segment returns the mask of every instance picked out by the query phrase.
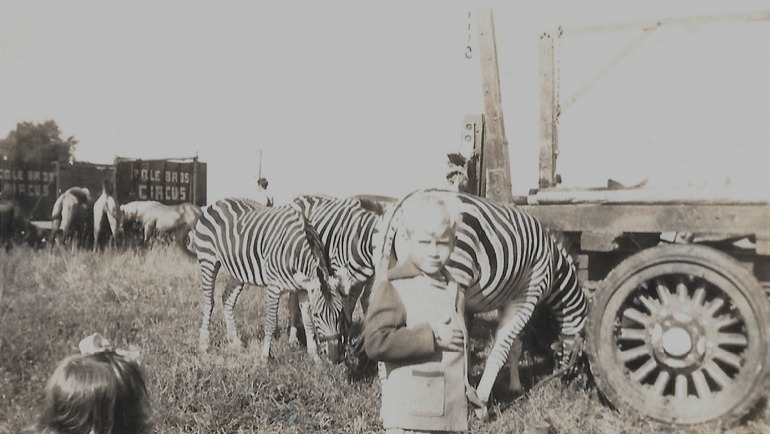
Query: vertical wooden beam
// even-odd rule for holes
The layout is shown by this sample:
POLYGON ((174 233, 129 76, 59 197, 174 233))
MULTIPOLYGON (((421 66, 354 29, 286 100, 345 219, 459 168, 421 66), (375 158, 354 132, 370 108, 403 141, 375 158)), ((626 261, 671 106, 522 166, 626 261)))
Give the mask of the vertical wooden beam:
POLYGON ((507 142, 505 137, 497 56, 493 17, 491 9, 482 9, 477 12, 478 17, 479 41, 483 84, 484 104, 485 110, 483 120, 482 165, 483 169, 481 176, 484 189, 480 194, 493 200, 505 202, 513 201, 510 171, 510 163, 507 142))
POLYGON ((548 33, 544 33, 540 38, 539 48, 540 52, 539 68, 541 85, 540 90, 540 142, 539 165, 539 188, 546 188, 556 186, 556 159, 558 152, 558 141, 556 125, 557 116, 556 83, 554 49, 554 37, 548 33))

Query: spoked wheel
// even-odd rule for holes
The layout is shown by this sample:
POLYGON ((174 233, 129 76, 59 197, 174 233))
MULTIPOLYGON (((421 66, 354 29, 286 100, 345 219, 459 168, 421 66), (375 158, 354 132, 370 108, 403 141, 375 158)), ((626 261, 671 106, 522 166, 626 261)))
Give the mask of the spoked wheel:
POLYGON ((591 311, 588 326, 588 354, 592 372, 601 391, 614 405, 635 411, 661 422, 680 425, 701 424, 719 420, 729 424, 747 413, 767 389, 770 364, 768 349, 770 305, 761 286, 751 273, 731 257, 712 248, 695 245, 672 245, 648 249, 628 258, 610 273, 597 293, 591 311))

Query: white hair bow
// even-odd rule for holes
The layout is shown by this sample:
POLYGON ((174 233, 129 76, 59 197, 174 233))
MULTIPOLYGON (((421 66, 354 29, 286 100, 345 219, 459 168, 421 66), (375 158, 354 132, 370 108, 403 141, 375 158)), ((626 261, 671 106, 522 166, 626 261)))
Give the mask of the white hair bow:
POLYGON ((133 362, 140 363, 140 352, 138 348, 132 345, 130 345, 128 349, 115 349, 112 345, 110 341, 98 333, 94 333, 79 341, 79 347, 80 353, 84 355, 89 355, 111 351, 133 362))

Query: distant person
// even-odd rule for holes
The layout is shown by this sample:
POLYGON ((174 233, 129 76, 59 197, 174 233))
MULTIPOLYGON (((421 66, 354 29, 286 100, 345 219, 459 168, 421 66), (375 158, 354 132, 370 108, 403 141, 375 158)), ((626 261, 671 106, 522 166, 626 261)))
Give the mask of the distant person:
POLYGON ((429 194, 424 194, 403 207, 403 223, 406 259, 387 272, 387 278, 375 288, 364 325, 364 345, 367 355, 372 359, 384 363, 381 399, 381 417, 386 434, 399 434, 417 432, 468 432, 468 411, 466 351, 467 335, 464 319, 464 293, 445 267, 454 248, 458 218, 445 201, 429 194))
POLYGON ((59 363, 47 386, 45 407, 36 426, 28 429, 27 433, 44 434, 82 433, 93 434, 145 434, 151 431, 151 410, 144 378, 137 361, 138 353, 112 349, 110 342, 98 334, 94 334, 80 341, 81 354, 69 356, 59 363))
POLYGON ((269 207, 273 206, 273 199, 267 191, 268 183, 267 178, 261 177, 258 181, 258 187, 256 197, 257 202, 269 207))

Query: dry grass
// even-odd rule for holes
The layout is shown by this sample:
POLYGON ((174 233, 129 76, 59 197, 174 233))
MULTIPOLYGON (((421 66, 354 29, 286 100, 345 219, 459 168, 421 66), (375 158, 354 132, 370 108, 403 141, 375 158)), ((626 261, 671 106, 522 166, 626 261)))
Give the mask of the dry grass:
MULTIPOLYGON (((262 290, 251 288, 243 293, 237 309, 239 330, 248 347, 240 352, 227 347, 218 303, 212 325, 212 349, 204 356, 196 353, 199 319, 199 273, 195 263, 170 247, 137 252, 77 252, 73 255, 16 249, 4 256, 0 308, 0 433, 15 433, 34 420, 41 404, 45 383, 59 360, 77 351, 77 341, 97 330, 122 348, 132 343, 140 347, 160 433, 295 433, 308 432, 363 433, 378 431, 378 384, 371 369, 352 376, 345 365, 315 367, 302 350, 287 346, 284 330, 274 343, 274 359, 267 365, 260 364, 258 355, 263 319, 262 290)), ((534 389, 529 395, 514 401, 501 394, 492 408, 492 422, 472 422, 473 433, 523 432, 525 428, 546 422, 558 433, 638 433, 665 432, 664 427, 613 411, 599 403, 593 391, 552 381, 534 389)), ((488 338, 474 340, 473 374, 477 379, 483 367, 481 357, 490 343, 488 338)), ((732 433, 769 432, 764 410, 752 421, 732 433)), ((233 281, 221 274, 217 287, 219 292, 233 281)), ((285 326, 287 316, 283 308, 278 317, 285 326)), ((477 329, 477 336, 490 328, 482 324, 477 329)), ((720 427, 708 427, 700 432, 718 432, 720 427)))

